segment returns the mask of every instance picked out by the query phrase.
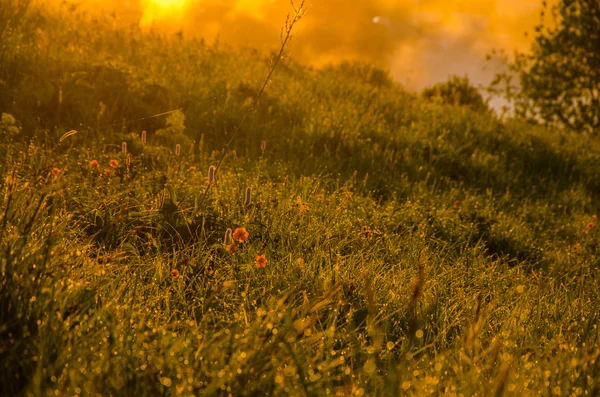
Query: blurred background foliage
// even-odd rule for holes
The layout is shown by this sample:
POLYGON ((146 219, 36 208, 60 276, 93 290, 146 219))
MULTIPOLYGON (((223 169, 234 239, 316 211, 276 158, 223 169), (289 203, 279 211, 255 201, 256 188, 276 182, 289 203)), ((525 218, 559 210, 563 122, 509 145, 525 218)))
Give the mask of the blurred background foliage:
POLYGON ((563 0, 550 7, 545 2, 540 24, 536 27, 531 52, 525 53, 517 52, 510 66, 510 71, 499 75, 491 85, 493 92, 503 93, 513 105, 515 114, 520 118, 536 123, 540 122, 550 126, 567 128, 577 132, 597 134, 600 127, 600 2, 593 0, 563 0))

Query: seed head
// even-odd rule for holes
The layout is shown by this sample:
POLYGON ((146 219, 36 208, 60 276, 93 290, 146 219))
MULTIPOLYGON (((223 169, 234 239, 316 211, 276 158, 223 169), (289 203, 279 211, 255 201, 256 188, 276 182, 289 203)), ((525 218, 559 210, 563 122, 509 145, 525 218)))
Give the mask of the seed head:
POLYGON ((126 142, 122 142, 122 153, 123 155, 127 155, 127 144, 126 142))
POLYGON ((179 156, 180 154, 180 148, 181 150, 180 144, 176 144, 175 152, 176 156, 179 156))
POLYGON ((208 172, 208 181, 209 183, 213 183, 215 179, 216 168, 212 165, 211 165, 208 172))
POLYGON ((233 233, 231 228, 228 228, 225 233, 224 240, 224 244, 229 245, 231 245, 233 242, 232 237, 232 233, 233 233))
POLYGON ((142 144, 146 145, 144 144, 146 144, 147 134, 147 133, 144 129, 141 134, 141 138, 142 144))
POLYGON ((248 187, 245 192, 244 205, 245 207, 250 205, 251 203, 251 189, 252 188, 248 187))
POLYGON ((264 152, 266 148, 266 140, 262 140, 260 148, 262 149, 260 150, 264 152))

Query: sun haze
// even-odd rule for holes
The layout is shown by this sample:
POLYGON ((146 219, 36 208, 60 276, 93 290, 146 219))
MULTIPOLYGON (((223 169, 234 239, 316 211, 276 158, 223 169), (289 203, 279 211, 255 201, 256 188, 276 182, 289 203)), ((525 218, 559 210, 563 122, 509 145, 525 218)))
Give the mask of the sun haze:
MULTIPOLYGON (((481 83, 490 79, 497 70, 483 59, 492 49, 523 50, 530 44, 524 32, 531 31, 540 18, 541 2, 537 0, 423 0, 400 1, 384 0, 353 0, 351 5, 345 0, 316 0, 308 4, 308 11, 290 49, 291 55, 301 61, 320 66, 345 60, 370 62, 390 70, 395 79, 411 88, 419 89, 428 84, 446 79, 450 74, 467 75, 474 81, 481 83)), ((210 42, 217 40, 235 47, 246 46, 268 52, 279 45, 281 28, 290 9, 289 0, 136 0, 113 4, 117 12, 127 8, 136 10, 142 29, 171 33, 180 33, 187 37, 201 37, 210 42)), ((80 4, 106 7, 110 3, 91 0, 80 0, 80 4)))

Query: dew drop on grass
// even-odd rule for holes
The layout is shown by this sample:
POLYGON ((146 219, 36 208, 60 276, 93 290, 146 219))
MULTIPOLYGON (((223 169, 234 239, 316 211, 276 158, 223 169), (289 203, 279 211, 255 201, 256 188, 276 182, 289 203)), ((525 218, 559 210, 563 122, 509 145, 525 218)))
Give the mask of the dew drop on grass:
POLYGON ((372 360, 367 360, 364 366, 364 370, 369 374, 373 373, 376 369, 376 365, 374 361, 372 360))
POLYGON ((166 377, 162 377, 160 381, 161 381, 161 385, 162 384, 166 387, 170 387, 172 384, 172 382, 170 378, 166 377))

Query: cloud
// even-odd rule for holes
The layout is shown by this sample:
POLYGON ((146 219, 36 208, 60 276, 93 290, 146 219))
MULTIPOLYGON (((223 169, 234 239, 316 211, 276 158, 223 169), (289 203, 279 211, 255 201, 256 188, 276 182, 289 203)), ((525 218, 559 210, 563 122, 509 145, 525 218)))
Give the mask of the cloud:
MULTIPOLYGON (((494 73, 493 68, 486 71, 485 55, 494 48, 525 49, 529 43, 523 34, 527 30, 531 30, 538 20, 540 2, 535 0, 314 0, 308 3, 308 12, 299 25, 290 49, 291 55, 297 59, 318 66, 343 60, 367 61, 388 69, 396 79, 412 88, 418 88, 445 79, 452 74, 467 75, 477 83, 489 80, 494 73)), ((140 23, 146 29, 157 29, 172 32, 182 32, 185 36, 202 37, 210 42, 216 40, 235 46, 247 46, 269 51, 277 48, 280 42, 280 30, 291 7, 288 0, 130 0, 127 7, 139 10, 140 23)))

